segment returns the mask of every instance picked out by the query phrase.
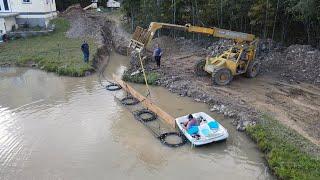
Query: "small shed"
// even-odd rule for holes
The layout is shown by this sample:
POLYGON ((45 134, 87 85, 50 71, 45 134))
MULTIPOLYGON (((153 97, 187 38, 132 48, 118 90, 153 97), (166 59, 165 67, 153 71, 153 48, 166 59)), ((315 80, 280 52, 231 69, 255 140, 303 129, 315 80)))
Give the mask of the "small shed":
POLYGON ((114 0, 108 0, 107 5, 108 8, 120 8, 120 2, 118 2, 114 0))

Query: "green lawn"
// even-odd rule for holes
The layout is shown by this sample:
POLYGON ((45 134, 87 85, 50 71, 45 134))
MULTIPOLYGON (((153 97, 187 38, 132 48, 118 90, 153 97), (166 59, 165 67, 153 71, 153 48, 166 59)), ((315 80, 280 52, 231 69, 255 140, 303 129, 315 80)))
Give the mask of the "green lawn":
MULTIPOLYGON (((0 64, 8 63, 13 64, 20 66, 25 66, 31 63, 36 63, 40 69, 43 69, 50 72, 55 72, 60 75, 77 76, 84 76, 86 71, 92 71, 93 69, 89 63, 89 65, 83 62, 83 58, 82 53, 80 47, 82 43, 83 39, 71 39, 66 37, 65 33, 69 28, 69 24, 68 20, 61 18, 57 18, 51 21, 56 26, 56 30, 49 35, 33 37, 22 39, 13 40, 5 44, 0 46, 0 64)), ((92 63, 92 58, 95 53, 97 49, 97 45, 93 39, 87 39, 90 47, 90 60, 92 63)))
POLYGON ((278 121, 267 115, 263 115, 262 120, 258 124, 247 129, 247 133, 256 141, 260 149, 266 153, 266 159, 272 171, 281 179, 313 180, 320 179, 320 163, 319 154, 315 154, 305 151, 318 147, 307 140, 293 130, 282 125, 278 121))

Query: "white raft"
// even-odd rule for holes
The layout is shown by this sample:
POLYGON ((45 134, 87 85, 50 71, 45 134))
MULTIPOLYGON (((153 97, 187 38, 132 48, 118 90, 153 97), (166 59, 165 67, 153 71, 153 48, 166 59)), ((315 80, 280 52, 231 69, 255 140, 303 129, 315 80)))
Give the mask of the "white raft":
POLYGON ((188 115, 177 118, 176 119, 177 126, 178 126, 181 131, 186 137, 193 145, 198 146, 214 142, 221 141, 227 139, 229 135, 226 129, 219 123, 214 119, 205 113, 203 112, 200 112, 192 114, 194 118, 196 118, 200 124, 198 125, 200 126, 194 126, 188 129, 188 130, 184 129, 184 127, 183 123, 187 122, 188 120, 188 115))

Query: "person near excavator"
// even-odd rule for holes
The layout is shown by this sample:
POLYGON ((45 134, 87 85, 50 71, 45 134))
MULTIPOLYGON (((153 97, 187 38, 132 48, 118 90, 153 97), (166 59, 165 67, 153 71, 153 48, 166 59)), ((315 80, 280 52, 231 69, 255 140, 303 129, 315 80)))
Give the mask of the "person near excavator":
POLYGON ((86 63, 90 62, 89 61, 89 47, 88 43, 84 40, 82 46, 81 44, 81 49, 83 53, 84 61, 86 63))
POLYGON ((153 56, 155 60, 158 67, 159 69, 161 64, 161 62, 160 64, 162 54, 163 54, 162 50, 159 45, 158 43, 157 45, 156 43, 155 48, 153 52, 153 56))

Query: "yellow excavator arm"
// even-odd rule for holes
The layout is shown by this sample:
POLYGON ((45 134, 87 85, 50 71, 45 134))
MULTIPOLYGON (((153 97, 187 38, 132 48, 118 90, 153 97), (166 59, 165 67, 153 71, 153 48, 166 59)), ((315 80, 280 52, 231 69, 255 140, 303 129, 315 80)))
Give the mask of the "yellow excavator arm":
POLYGON ((227 30, 214 27, 210 28, 196 26, 192 26, 191 24, 182 25, 178 25, 166 23, 151 22, 151 23, 148 29, 144 29, 138 26, 135 31, 128 47, 136 50, 140 52, 150 43, 154 35, 158 29, 171 29, 189 32, 192 33, 197 33, 209 35, 215 37, 230 39, 234 39, 237 43, 244 42, 252 42, 256 39, 254 35, 245 33, 227 30))

